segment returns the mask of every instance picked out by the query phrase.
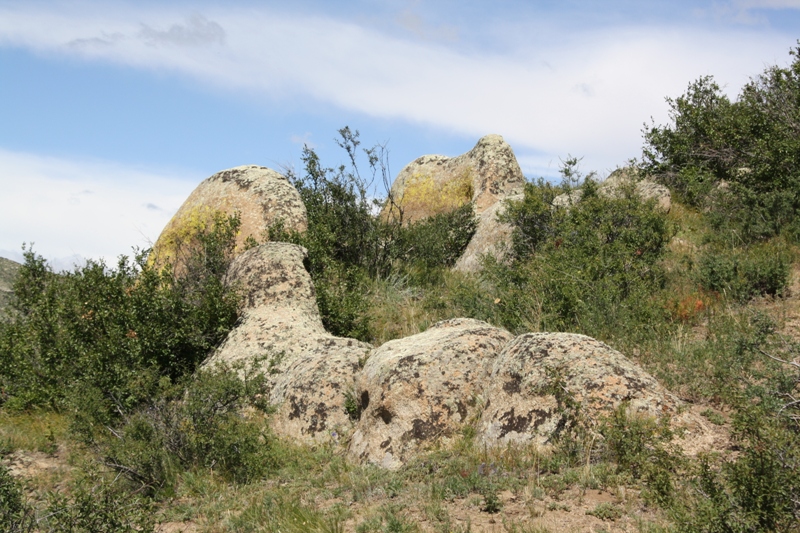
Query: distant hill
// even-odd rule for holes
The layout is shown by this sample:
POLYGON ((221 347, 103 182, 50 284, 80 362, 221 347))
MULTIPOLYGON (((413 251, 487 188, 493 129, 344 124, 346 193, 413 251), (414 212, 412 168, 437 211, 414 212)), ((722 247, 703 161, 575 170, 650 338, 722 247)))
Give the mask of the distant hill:
POLYGON ((18 272, 21 266, 19 263, 5 258, 0 257, 0 315, 2 315, 6 306, 9 304, 12 294, 13 285, 18 272))

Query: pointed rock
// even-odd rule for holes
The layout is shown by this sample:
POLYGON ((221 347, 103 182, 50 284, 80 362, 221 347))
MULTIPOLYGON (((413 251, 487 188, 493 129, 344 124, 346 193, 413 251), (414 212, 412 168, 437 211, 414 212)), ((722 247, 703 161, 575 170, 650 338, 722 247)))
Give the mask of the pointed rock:
POLYGON ((429 155, 421 157, 406 166, 398 175, 391 188, 389 201, 382 212, 382 216, 397 219, 401 217, 404 224, 415 222, 437 214, 450 211, 472 201, 478 219, 478 224, 475 235, 454 268, 461 271, 475 271, 480 268, 479 259, 484 254, 502 255, 503 249, 498 244, 506 241, 511 230, 510 226, 497 222, 497 215, 503 200, 522 194, 525 182, 524 177, 512 150, 500 135, 487 135, 479 140, 475 147, 465 154, 452 158, 439 155, 429 155))

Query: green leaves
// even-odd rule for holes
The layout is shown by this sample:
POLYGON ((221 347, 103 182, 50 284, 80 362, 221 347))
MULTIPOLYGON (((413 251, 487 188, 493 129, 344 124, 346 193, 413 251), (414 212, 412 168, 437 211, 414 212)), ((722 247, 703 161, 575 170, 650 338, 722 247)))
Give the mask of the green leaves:
POLYGON ((667 99, 670 106, 670 124, 663 126, 651 126, 644 131, 645 146, 643 150, 645 170, 667 185, 686 202, 693 206, 707 209, 715 220, 717 229, 734 234, 744 242, 768 238, 786 230, 794 239, 800 234, 796 216, 800 207, 800 60, 798 48, 790 52, 794 59, 788 68, 770 67, 749 82, 735 101, 730 101, 710 76, 703 77, 688 86, 687 93, 675 99, 667 99))
POLYGON ((238 299, 235 291, 223 284, 222 275, 231 259, 232 243, 239 224, 238 218, 218 216, 213 227, 184 249, 188 255, 181 272, 148 264, 146 253, 138 254, 134 261, 122 256, 114 269, 99 261, 90 261, 71 272, 55 274, 41 257, 28 250, 15 288, 14 319, 0 330, 0 376, 7 403, 20 408, 36 405, 47 405, 59 408, 91 408, 88 415, 104 421, 129 410, 152 393, 159 376, 175 379, 192 371, 224 336, 236 320, 238 299))

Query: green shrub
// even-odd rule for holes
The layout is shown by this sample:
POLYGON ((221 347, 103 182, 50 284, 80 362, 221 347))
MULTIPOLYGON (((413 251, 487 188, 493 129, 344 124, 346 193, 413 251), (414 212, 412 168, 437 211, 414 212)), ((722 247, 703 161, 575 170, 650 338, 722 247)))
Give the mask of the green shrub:
POLYGON ((38 521, 38 530, 56 533, 145 533, 155 531, 155 518, 151 503, 139 496, 130 493, 118 484, 95 475, 72 482, 68 494, 52 492, 47 495, 46 504, 38 521))
POLYGON ((247 381, 240 378, 236 370, 223 366, 204 370, 176 385, 162 384, 166 388, 131 416, 106 439, 105 464, 116 469, 137 484, 153 490, 168 489, 174 484, 176 473, 193 468, 210 468, 226 479, 239 483, 246 483, 261 477, 275 466, 271 445, 272 438, 263 424, 242 416, 243 407, 259 405, 258 400, 265 393, 262 375, 251 376, 247 381))
POLYGON ((0 530, 9 533, 32 533, 35 529, 35 522, 33 510, 27 503, 19 483, 10 474, 6 466, 0 463, 0 530))
POLYGON ((737 418, 735 436, 740 455, 736 459, 723 462, 720 469, 707 458, 700 462, 692 478, 687 499, 672 510, 679 531, 739 532, 760 531, 795 532, 800 522, 800 449, 796 428, 791 429, 759 408, 737 418))
POLYGON ((622 403, 609 418, 601 422, 600 432, 604 439, 602 445, 602 454, 605 459, 615 463, 620 471, 629 474, 633 480, 643 480, 648 490, 645 496, 662 505, 670 503, 674 496, 675 484, 674 477, 680 462, 679 453, 668 446, 673 436, 669 423, 669 419, 665 417, 660 420, 637 416, 628 412, 628 406, 622 403))
POLYGON ((448 212, 441 213, 405 226, 395 228, 396 236, 392 246, 393 250, 392 255, 395 262, 395 268, 414 274, 418 284, 429 285, 441 281, 441 277, 436 275, 437 270, 452 267, 461 255, 473 236, 477 226, 473 205, 469 203, 448 212))
POLYGON ((698 260, 696 275, 697 280, 704 289, 722 293, 735 300, 745 301, 755 296, 764 295, 778 296, 782 294, 788 284, 790 269, 790 257, 785 250, 773 244, 756 245, 745 249, 728 249, 717 247, 712 247, 703 252, 698 260))
POLYGON ((703 77, 691 84, 685 94, 675 99, 670 99, 670 124, 663 126, 652 125, 646 129, 644 153, 646 172, 655 176, 691 205, 709 209, 709 216, 717 231, 728 233, 748 243, 785 232, 794 237, 798 235, 797 213, 800 208, 800 79, 800 45, 789 53, 794 57, 789 67, 772 66, 746 84, 735 101, 730 101, 710 76, 703 77))
POLYGON ((597 185, 588 179, 582 189, 582 198, 568 209, 558 209, 549 204, 558 190, 547 184, 527 184, 523 200, 511 203, 502 220, 514 225, 513 261, 509 264, 488 261, 481 276, 490 289, 476 312, 488 310, 498 318, 500 323, 511 330, 534 329, 557 331, 579 331, 592 336, 610 339, 625 333, 632 337, 636 332, 662 322, 663 309, 654 301, 664 285, 664 275, 660 263, 672 232, 665 216, 650 202, 642 202, 630 188, 617 198, 606 198, 596 193, 597 185))
POLYGON ((192 372, 233 325, 237 317, 238 297, 233 289, 224 285, 222 277, 231 259, 235 233, 239 225, 238 217, 218 217, 214 226, 202 235, 178 275, 168 266, 160 268, 148 263, 147 253, 138 253, 134 261, 122 256, 114 269, 100 261, 90 261, 73 272, 55 274, 42 258, 28 250, 15 287, 14 320, 0 329, 0 377, 6 405, 12 407, 46 406, 71 409, 96 419, 90 423, 107 424, 109 420, 129 411, 154 393, 160 376, 174 380, 192 372))
MULTIPOLYGON (((268 239, 298 243, 308 250, 308 269, 315 285, 317 302, 325 328, 333 334, 369 341, 375 335, 370 331, 368 315, 370 281, 400 274, 408 277, 417 285, 428 286, 441 279, 441 272, 455 263, 474 234, 476 223, 471 204, 406 226, 400 220, 384 219, 374 213, 380 203, 370 199, 368 192, 372 182, 362 178, 355 160, 360 144, 359 133, 343 127, 338 142, 348 155, 350 165, 326 169, 313 149, 303 147, 304 172, 301 176, 290 172, 289 177, 301 196, 308 214, 308 228, 305 233, 287 232, 279 225, 270 229, 268 239)), ((374 177, 380 171, 386 181, 387 166, 380 147, 365 150, 374 177)))

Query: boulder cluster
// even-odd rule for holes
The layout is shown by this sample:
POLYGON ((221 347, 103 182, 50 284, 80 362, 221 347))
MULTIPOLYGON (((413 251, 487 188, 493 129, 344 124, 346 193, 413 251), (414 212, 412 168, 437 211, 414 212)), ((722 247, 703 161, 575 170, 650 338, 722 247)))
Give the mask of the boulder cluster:
POLYGON ((530 333, 518 336, 479 320, 460 318, 441 321, 423 333, 385 343, 376 348, 356 340, 332 336, 324 331, 316 306, 311 278, 303 267, 305 248, 287 243, 265 243, 242 254, 232 264, 229 281, 247 288, 242 320, 206 364, 253 364, 267 375, 270 402, 276 410, 273 427, 277 434, 305 443, 348 442, 348 454, 353 460, 373 463, 392 469, 400 467, 422 449, 449 443, 467 423, 477 427, 477 440, 488 448, 510 444, 546 444, 573 423, 578 405, 583 416, 593 420, 609 414, 624 402, 632 412, 654 417, 677 414, 682 403, 633 362, 603 343, 585 336, 565 333, 530 333))
MULTIPOLYGON (((246 237, 258 238, 270 224, 281 220, 287 228, 304 231, 307 217, 298 194, 285 177, 268 169, 248 165, 220 172, 202 183, 170 222, 155 247, 168 252, 171 240, 178 233, 191 231, 197 220, 213 210, 241 214, 242 226, 236 256, 227 274, 227 282, 243 289, 244 299, 241 320, 205 365, 228 364, 265 373, 270 403, 275 409, 273 426, 275 433, 310 445, 334 441, 346 446, 350 459, 396 469, 428 447, 447 445, 468 425, 475 428, 477 442, 488 448, 513 444, 547 444, 576 421, 576 414, 596 420, 624 404, 633 412, 655 417, 678 414, 682 404, 636 364, 603 343, 582 335, 563 333, 529 333, 518 336, 479 320, 458 318, 437 323, 424 332, 375 347, 354 339, 335 337, 324 330, 311 278, 304 266, 307 250, 294 244, 270 242, 252 247, 245 246, 246 237)), ((406 166, 396 179, 382 216, 412 222, 471 202, 479 221, 477 233, 455 268, 466 271, 478 269, 480 254, 500 252, 512 229, 496 220, 504 200, 521 197, 525 181, 511 149, 497 134, 482 138, 471 151, 455 158, 424 156, 406 166)), ((619 180, 637 180, 629 173, 621 173, 605 186, 611 192, 619 180)), ((576 198, 564 198, 565 207, 576 198)))

